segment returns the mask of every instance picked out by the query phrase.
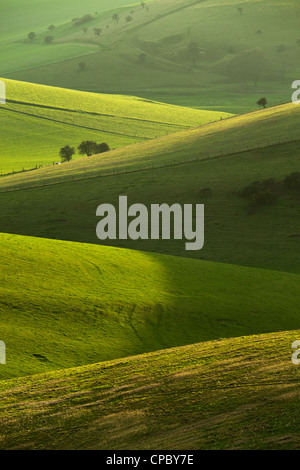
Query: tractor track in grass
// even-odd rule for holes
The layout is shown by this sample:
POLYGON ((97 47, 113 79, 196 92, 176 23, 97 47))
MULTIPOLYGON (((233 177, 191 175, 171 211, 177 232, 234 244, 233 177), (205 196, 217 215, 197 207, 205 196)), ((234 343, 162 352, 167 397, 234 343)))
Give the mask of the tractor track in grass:
POLYGON ((151 137, 143 137, 120 133, 102 129, 90 127, 72 123, 68 123, 64 121, 57 120, 43 116, 38 116, 34 114, 19 111, 6 108, 5 107, 4 111, 19 114, 26 116, 30 116, 31 117, 39 120, 40 119, 68 126, 94 131, 108 134, 121 136, 124 137, 128 137, 141 140, 142 141, 147 140, 151 140, 151 137))
MULTIPOLYGON (((96 117, 102 117, 109 118, 126 120, 131 121, 144 122, 148 123, 159 124, 172 127, 177 127, 185 129, 189 129, 190 127, 183 124, 174 124, 162 121, 158 121, 138 118, 123 116, 122 115, 118 116, 111 114, 106 114, 88 111, 65 108, 39 104, 35 103, 31 103, 14 100, 7 99, 6 102, 8 103, 15 104, 23 106, 34 107, 47 110, 59 111, 77 114, 82 115, 88 115, 96 117)), ((164 105, 169 106, 168 104, 164 103, 159 103, 160 105, 164 105)), ((34 114, 27 114, 31 115, 35 117, 41 117, 34 114)), ((22 113, 21 111, 11 110, 9 111, 13 111, 22 113)), ((143 100, 141 100, 148 103, 148 100, 143 100)), ((3 108, 6 110, 8 108, 3 108)))

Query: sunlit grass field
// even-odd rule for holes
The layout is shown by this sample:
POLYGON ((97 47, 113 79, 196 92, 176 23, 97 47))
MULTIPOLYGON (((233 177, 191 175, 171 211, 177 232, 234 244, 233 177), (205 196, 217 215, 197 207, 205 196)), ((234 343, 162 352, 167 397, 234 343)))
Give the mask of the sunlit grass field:
POLYGON ((241 151, 263 147, 282 142, 292 142, 297 140, 300 121, 300 107, 292 103, 225 119, 220 119, 216 122, 199 126, 189 130, 180 131, 171 135, 163 136, 156 140, 151 140, 140 144, 118 149, 104 154, 74 161, 55 168, 51 167, 35 172, 5 177, 0 180, 0 188, 12 188, 38 185, 47 183, 103 174, 149 168, 198 159, 203 160, 213 157, 237 153, 241 151))
POLYGON ((0 133, 2 145, 0 167, 2 174, 17 172, 55 163, 60 160, 59 153, 60 148, 66 145, 77 148, 82 140, 94 140, 98 142, 107 142, 112 149, 139 142, 227 117, 229 114, 210 111, 203 111, 163 104, 131 97, 112 95, 94 94, 5 80, 7 95, 7 104, 0 107, 0 118, 2 123, 0 133))
POLYGON ((0 382, 1 403, 0 414, 3 427, 1 442, 1 449, 83 449, 130 450, 152 449, 168 450, 251 449, 295 450, 300 448, 299 431, 299 367, 291 363, 291 343, 299 338, 300 332, 291 331, 213 341, 180 347, 74 369, 0 382))
POLYGON ((1 255, 1 325, 0 334, 7 346, 7 364, 0 369, 0 379, 77 366, 211 339, 298 328, 299 324, 298 299, 299 275, 181 258, 113 248, 2 234, 0 247, 1 255))

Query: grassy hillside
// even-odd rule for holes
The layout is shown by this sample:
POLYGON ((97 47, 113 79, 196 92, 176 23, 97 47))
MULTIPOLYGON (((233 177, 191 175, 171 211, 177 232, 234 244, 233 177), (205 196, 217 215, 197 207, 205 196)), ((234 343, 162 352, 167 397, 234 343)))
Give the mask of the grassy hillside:
POLYGON ((298 72, 297 65, 300 55, 298 27, 299 1, 264 0, 230 1, 214 0, 154 0, 147 3, 148 8, 142 8, 140 2, 120 1, 98 3, 88 0, 84 5, 64 0, 59 8, 47 1, 45 11, 41 13, 39 6, 33 18, 26 11, 24 25, 18 29, 13 12, 17 6, 22 10, 19 0, 11 0, 6 13, 7 24, 13 24, 13 33, 5 28, 2 34, 4 59, 0 66, 0 74, 15 79, 95 92, 130 94, 176 104, 238 113, 255 109, 257 100, 264 94, 272 105, 291 99, 290 87, 298 72), (77 24, 70 20, 91 14, 90 21, 77 24), (26 39, 29 31, 36 31, 36 37, 32 42, 26 39), (54 41, 49 45, 44 45, 45 37, 51 33, 54 41), (86 65, 84 72, 80 72, 78 64, 83 59, 86 65), (54 23, 54 31, 47 31, 47 26, 54 23), (114 14, 119 14, 119 20, 112 19, 114 14), (101 30, 98 37, 93 28, 101 30))
POLYGON ((207 342, 84 367, 18 379, 0 383, 1 398, 0 415, 3 427, 0 449, 106 449, 110 450, 139 449, 268 449, 279 450, 300 448, 298 427, 299 419, 299 367, 291 363, 291 343, 299 337, 299 331, 293 331, 207 342))
POLYGON ((7 365, 0 368, 1 379, 87 364, 211 339, 298 328, 299 324, 299 275, 233 266, 112 248, 7 235, 1 234, 1 296, 0 300, 1 320, 0 338, 7 346, 7 365))
POLYGON ((299 124, 300 108, 293 105, 286 105, 277 108, 230 119, 148 142, 118 150, 100 156, 85 158, 72 163, 28 173, 1 178, 0 211, 1 230, 6 232, 91 243, 99 243, 95 230, 97 219, 95 215, 97 206, 105 201, 117 205, 119 195, 127 195, 131 204, 137 202, 149 205, 155 203, 205 203, 205 245, 202 251, 186 252, 182 241, 117 241, 118 246, 183 256, 191 256, 214 261, 294 272, 299 272, 300 261, 298 248, 300 228, 299 215, 299 193, 283 192, 275 204, 250 210, 247 201, 236 193, 254 181, 272 178, 279 182, 294 171, 300 171, 299 156, 300 149, 298 140, 225 156, 232 146, 243 149, 263 143, 291 140, 299 124), (61 183, 33 189, 4 192, 16 188, 56 183, 61 183), (130 169, 135 172, 102 177, 103 174, 130 169), (199 161, 180 165, 176 163, 199 157, 199 161), (165 163, 172 166, 154 168, 165 163), (218 153, 220 158, 208 158, 218 153))
POLYGON ((0 172, 5 173, 33 168, 42 165, 48 165, 60 160, 59 153, 60 148, 67 144, 76 148, 82 140, 95 140, 99 142, 107 142, 111 148, 121 147, 138 142, 226 117, 225 113, 193 110, 130 97, 87 93, 20 82, 5 80, 7 92, 7 104, 0 107, 2 149, 0 167, 0 172))
POLYGON ((273 143, 297 141, 300 121, 300 107, 291 103, 222 120, 163 137, 103 154, 99 157, 95 156, 71 162, 55 168, 51 167, 38 171, 11 176, 0 179, 0 187, 10 189, 45 184, 49 182, 65 181, 90 176, 96 176, 118 172, 148 168, 183 162, 187 160, 197 159, 202 160, 219 155, 237 153, 241 151, 262 146, 266 147, 273 143))
POLYGON ((101 12, 97 12, 97 16, 102 18, 108 15, 106 11, 116 7, 121 8, 129 4, 128 0, 101 0, 101 5, 99 0, 88 0, 84 3, 79 0, 65 0, 61 2, 46 0, 28 0, 25 7, 23 0, 2 0, 0 7, 0 12, 3 22, 0 34, 2 49, 1 54, 3 62, 1 72, 11 72, 25 70, 29 68, 51 63, 58 63, 71 57, 79 57, 102 49, 96 45, 82 42, 77 45, 75 41, 62 46, 54 45, 47 47, 44 43, 44 38, 53 33, 46 28, 54 24, 59 31, 65 31, 65 24, 70 22, 73 17, 80 17, 89 12, 94 14, 100 5, 101 12), (28 40, 28 33, 33 31, 38 35, 43 34, 42 40, 32 42, 28 40))

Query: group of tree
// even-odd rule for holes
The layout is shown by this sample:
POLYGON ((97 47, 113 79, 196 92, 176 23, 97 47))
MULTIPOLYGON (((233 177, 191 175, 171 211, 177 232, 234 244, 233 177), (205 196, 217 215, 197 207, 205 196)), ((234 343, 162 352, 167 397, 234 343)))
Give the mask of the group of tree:
MULTIPOLYGON (((84 155, 90 156, 106 152, 110 150, 110 148, 108 144, 104 142, 99 144, 94 141, 82 141, 78 147, 79 154, 84 155)), ((75 148, 67 145, 60 149, 59 154, 63 162, 67 162, 71 161, 74 154, 76 153, 75 148)))
POLYGON ((140 5, 142 6, 140 7, 147 9, 145 10, 149 11, 149 7, 143 0, 140 5))
POLYGON ((288 195, 290 199, 295 195, 298 199, 300 191, 300 172, 294 172, 287 175, 282 181, 278 181, 273 178, 269 178, 261 181, 255 181, 237 192, 241 196, 248 199, 248 205, 253 208, 257 208, 269 205, 274 204, 279 196, 288 195))
POLYGON ((93 20, 94 19, 93 15, 89 14, 87 14, 79 18, 77 17, 72 19, 71 22, 74 26, 78 26, 82 24, 86 23, 93 20))
MULTIPOLYGON (((44 43, 48 45, 52 43, 54 39, 55 38, 51 35, 47 35, 44 39, 44 43)), ((37 37, 36 33, 35 32, 32 32, 28 33, 27 37, 30 42, 33 42, 37 37)), ((55 28, 55 25, 51 24, 53 25, 48 26, 47 30, 53 32, 55 28)))

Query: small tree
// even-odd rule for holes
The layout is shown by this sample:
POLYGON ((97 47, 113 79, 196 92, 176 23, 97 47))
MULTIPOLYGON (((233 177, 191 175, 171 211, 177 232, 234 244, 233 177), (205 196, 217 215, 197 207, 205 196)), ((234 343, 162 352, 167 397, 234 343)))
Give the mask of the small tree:
POLYGON ((110 149, 109 145, 107 143, 103 142, 104 143, 96 144, 95 148, 95 152, 96 154, 101 153, 103 153, 109 151, 110 149))
POLYGON ((96 153, 96 151, 97 143, 93 141, 82 141, 80 145, 78 146, 78 150, 81 155, 85 155, 90 156, 96 153))
POLYGON ((33 41, 36 37, 36 33, 34 32, 30 32, 28 35, 28 39, 31 41, 33 41))
POLYGON ((55 27, 53 24, 51 25, 47 28, 49 30, 47 31, 52 31, 56 28, 55 27))
POLYGON ((86 66, 85 62, 80 62, 78 65, 80 70, 83 71, 84 70, 86 66))
POLYGON ((53 42, 54 38, 53 36, 46 36, 44 41, 46 45, 47 44, 51 44, 53 42))
POLYGON ((128 23, 132 21, 132 16, 130 15, 129 14, 126 18, 126 22, 128 23))
POLYGON ((102 29, 100 28, 94 28, 94 32, 97 37, 100 37, 101 32, 102 34, 102 29))
POLYGON ((243 8, 242 7, 238 7, 237 9, 241 16, 243 13, 243 8))
POLYGON ((68 145, 65 145, 67 146, 61 148, 59 154, 62 160, 62 162, 69 162, 72 158, 72 157, 75 153, 75 148, 68 145))
POLYGON ((257 101, 257 104, 265 109, 267 104, 267 99, 264 97, 262 98, 257 101))
POLYGON ((112 17, 113 21, 115 21, 118 25, 119 21, 119 14, 118 13, 114 13, 112 17))

